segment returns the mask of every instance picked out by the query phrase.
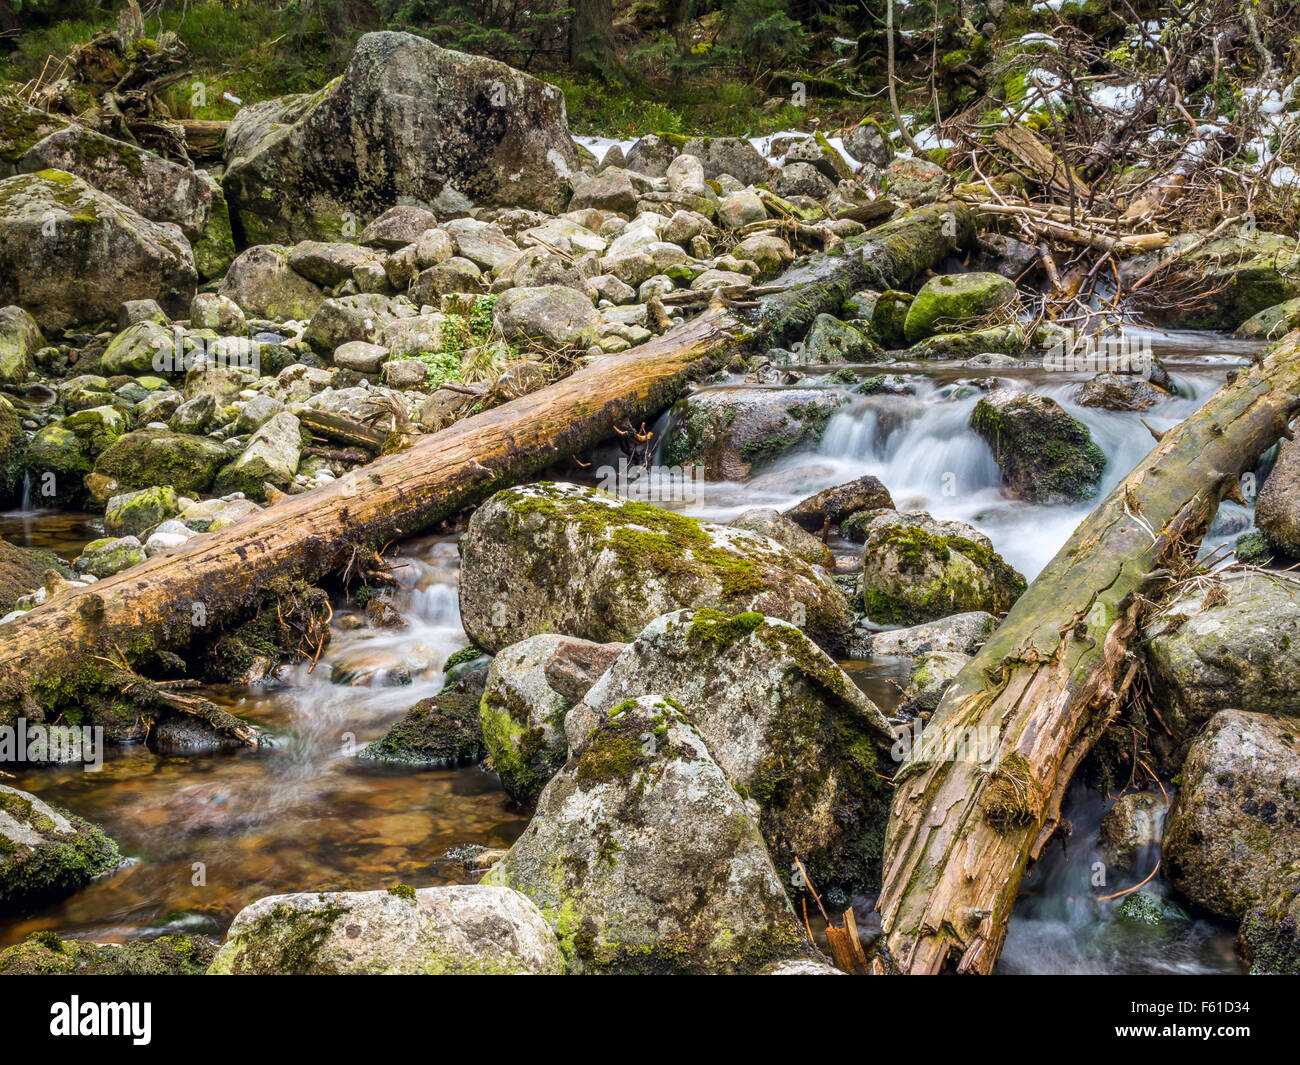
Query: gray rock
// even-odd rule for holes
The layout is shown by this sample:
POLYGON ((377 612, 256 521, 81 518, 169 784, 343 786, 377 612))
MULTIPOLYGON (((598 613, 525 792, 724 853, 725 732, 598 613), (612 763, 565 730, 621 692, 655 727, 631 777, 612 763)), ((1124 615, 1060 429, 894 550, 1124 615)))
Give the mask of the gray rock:
POLYGON ((298 418, 286 410, 273 416, 256 431, 240 456, 218 473, 213 489, 219 496, 239 491, 249 498, 260 499, 264 494, 263 485, 268 483, 283 490, 290 485, 297 470, 301 454, 301 432, 298 418))
POLYGON ((280 321, 310 319, 327 297, 324 291, 291 268, 288 259, 288 249, 279 245, 258 245, 248 248, 234 260, 219 287, 219 292, 233 301, 248 315, 280 321))
POLYGON ((235 301, 226 296, 211 292, 197 293, 191 303, 190 310, 191 327, 195 329, 210 329, 222 335, 241 335, 247 332, 247 325, 244 313, 235 301))
POLYGON ((1162 852, 1164 873, 1179 891, 1215 914, 1238 918, 1251 907, 1268 901, 1282 878, 1293 873, 1300 861, 1300 745, 1291 723, 1260 714, 1227 709, 1215 715, 1192 746, 1182 770, 1183 783, 1170 813, 1162 852))
POLYGON ((886 656, 908 657, 938 652, 948 652, 972 655, 985 643, 997 625, 993 616, 984 611, 972 611, 953 615, 939 620, 910 627, 875 633, 865 637, 860 648, 862 652, 853 657, 886 656))
POLYGON ((500 62, 440 48, 428 40, 404 33, 380 32, 363 35, 343 75, 310 97, 286 99, 239 112, 227 137, 225 188, 250 242, 292 239, 339 239, 348 216, 369 218, 398 201, 423 205, 445 215, 464 211, 470 204, 523 206, 557 213, 569 196, 568 176, 577 167, 577 154, 568 131, 562 92, 500 62))
POLYGON ((358 267, 376 262, 375 252, 352 243, 309 241, 304 241, 295 245, 289 252, 287 259, 289 266, 307 280, 327 288, 332 288, 352 278, 354 270, 358 267))
POLYGON ((832 661, 791 624, 749 612, 734 616, 715 611, 678 611, 653 620, 621 654, 564 721, 571 750, 579 750, 589 732, 628 700, 654 693, 682 708, 734 788, 758 805, 758 822, 777 867, 793 869, 793 857, 798 855, 820 889, 869 890, 879 885, 879 858, 889 803, 889 790, 878 774, 877 757, 894 742, 894 732, 882 712, 832 661))
POLYGON ((444 228, 455 244, 457 256, 469 260, 482 270, 493 271, 507 262, 521 250, 496 224, 468 218, 449 221, 444 228))
POLYGON ((21 384, 34 367, 33 357, 44 345, 44 338, 37 323, 28 312, 17 306, 0 307, 0 384, 21 384))
POLYGON ((560 632, 600 642, 633 639, 651 619, 681 607, 710 607, 734 613, 750 610, 799 622, 813 640, 832 650, 842 647, 848 632, 847 603, 831 578, 770 540, 583 487, 543 483, 500 491, 477 509, 460 544, 462 562, 460 595, 463 625, 475 644, 491 652, 541 632, 560 632))
POLYGON ((820 314, 815 318, 805 341, 801 360, 813 364, 830 364, 848 362, 874 362, 883 360, 885 356, 881 350, 862 329, 827 314, 820 314))
POLYGON ((372 293, 364 293, 325 300, 314 313, 303 335, 303 339, 319 352, 330 353, 343 344, 359 341, 373 343, 391 323, 413 312, 414 308, 403 300, 372 293))
POLYGON ((1279 444, 1278 456, 1257 497, 1255 511, 1255 523, 1271 548, 1291 558, 1300 559, 1300 444, 1292 440, 1282 440, 1279 444))
POLYGON ((1300 717, 1300 664, 1294 650, 1300 646, 1300 589, 1294 582, 1257 573, 1227 575, 1221 583, 1193 588, 1174 602, 1144 633, 1149 674, 1160 715, 1171 732, 1168 754, 1176 760, 1204 723, 1218 711, 1245 706, 1257 714, 1300 717))
POLYGON ((529 829, 485 876, 483 883, 514 887, 532 899, 555 930, 573 969, 584 972, 752 972, 773 961, 809 952, 757 826, 694 728, 676 707, 653 694, 627 703, 596 727, 543 792, 529 829))
POLYGON ((730 521, 729 526, 770 538, 811 564, 820 566, 830 572, 834 570, 835 559, 832 551, 825 543, 773 509, 755 508, 746 511, 730 521))
POLYGON ((415 242, 426 232, 438 225, 438 219, 432 211, 411 204, 399 204, 386 210, 366 226, 359 239, 361 244, 390 250, 396 250, 415 242))
POLYGON ((27 912, 41 904, 70 895, 94 878, 115 869, 121 861, 117 846, 99 828, 67 812, 49 805, 34 795, 0 783, 0 872, 0 911, 11 913, 27 912))
POLYGON ((673 408, 663 441, 663 460, 670 466, 703 465, 705 476, 711 480, 742 480, 779 458, 798 449, 813 447, 819 442, 832 415, 841 406, 840 394, 829 389, 711 389, 693 393, 673 408))
POLYGON ((882 512, 867 525, 863 557, 862 591, 864 611, 871 620, 880 624, 915 624, 962 612, 981 611, 998 614, 1008 611, 1027 586, 1024 578, 994 551, 990 540, 969 525, 953 521, 938 521, 923 512, 882 512))
POLYGON ((850 130, 844 137, 845 147, 849 154, 861 163, 869 163, 880 168, 888 166, 895 154, 890 139, 879 124, 870 120, 865 120, 850 130))
POLYGON ((612 167, 601 170, 599 174, 578 184, 568 206, 569 211, 594 209, 612 212, 629 217, 636 213, 638 199, 636 190, 627 171, 612 167))
POLYGON ((682 154, 694 155, 701 162, 706 178, 716 178, 723 174, 729 174, 745 185, 757 184, 766 180, 771 170, 770 165, 744 137, 695 137, 687 140, 682 148, 682 154))
POLYGON ((363 341, 352 341, 340 345, 333 350, 333 362, 337 367, 367 374, 379 374, 381 364, 389 358, 389 350, 384 346, 363 341))
POLYGON ((112 317, 123 300, 153 298, 179 312, 187 306, 196 288, 197 272, 190 244, 175 225, 152 222, 75 176, 58 171, 13 176, 0 182, 0 305, 17 305, 26 309, 43 329, 60 330, 72 325, 112 317))
POLYGON ((822 199, 830 195, 834 190, 834 184, 814 166, 807 162, 793 162, 779 168, 773 183, 774 190, 779 195, 786 198, 798 195, 810 196, 814 199, 822 199))
POLYGON ((309 975, 332 974, 371 975, 449 975, 562 974, 566 965, 549 925, 529 900, 516 891, 482 884, 357 892, 330 892, 278 895, 262 898, 241 910, 229 929, 226 940, 208 971, 209 975, 309 975))
POLYGON ((1163 836, 1164 824, 1169 807, 1168 799, 1159 792, 1129 792, 1120 796, 1104 816, 1101 824, 1099 841, 1103 858, 1108 865, 1124 871, 1137 871, 1139 859, 1147 848, 1160 846, 1163 836))
POLYGON ((507 342, 553 348, 586 348, 595 342, 601 321, 589 298, 583 293, 563 285, 544 285, 536 287, 511 289, 501 295, 493 307, 493 320, 507 342))
POLYGON ((879 479, 871 475, 865 475, 852 481, 819 491, 785 512, 784 516, 808 531, 819 534, 825 526, 837 527, 849 516, 859 512, 881 509, 894 510, 894 503, 888 490, 879 479))

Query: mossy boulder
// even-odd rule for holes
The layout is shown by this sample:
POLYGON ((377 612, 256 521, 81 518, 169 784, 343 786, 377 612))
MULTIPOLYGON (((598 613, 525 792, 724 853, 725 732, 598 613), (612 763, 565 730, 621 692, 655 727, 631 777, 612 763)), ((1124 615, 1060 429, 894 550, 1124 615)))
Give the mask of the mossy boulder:
POLYGON ((550 927, 532 903, 517 891, 484 885, 414 888, 398 884, 386 890, 287 894, 261 898, 239 912, 207 974, 212 975, 465 975, 562 974, 566 966, 550 927))
POLYGON ((28 444, 16 410, 6 397, 0 396, 0 507, 7 507, 21 500, 28 444))
POLYGON ((1170 394, 1146 378, 1135 374, 1102 373, 1080 386, 1074 398, 1080 406, 1118 411, 1144 411, 1169 398, 1170 394))
POLYGON ((513 887, 531 897, 553 929, 573 970, 596 973, 750 973, 771 962, 810 952, 756 823, 682 708, 654 694, 612 706, 541 794, 533 821, 503 859, 490 869, 482 883, 513 887))
POLYGON ((133 535, 118 537, 105 537, 86 544, 81 554, 74 562, 75 572, 87 574, 98 579, 104 579, 144 561, 147 557, 141 540, 133 535))
POLYGON ((903 347, 907 342, 905 334, 905 324, 910 307, 915 297, 909 293, 892 290, 886 290, 878 295, 872 307, 870 318, 869 334, 876 341, 887 348, 895 349, 903 347))
POLYGON ((909 306, 904 325, 904 336, 911 345, 939 332, 952 332, 953 328, 994 315, 1014 315, 1017 296, 1015 283, 997 273, 972 272, 961 274, 938 275, 926 281, 909 306))
POLYGON ((485 756, 478 698, 472 695, 444 692, 418 703, 379 740, 367 745, 357 756, 362 759, 425 768, 446 768, 479 762, 485 756))
POLYGON ((1191 747, 1182 770, 1182 784, 1170 813, 1161 856, 1164 873, 1182 894, 1209 911, 1227 917, 1241 917, 1248 909, 1270 900, 1279 884, 1300 870, 1300 740, 1293 722, 1238 710, 1224 710, 1213 717, 1191 747))
POLYGON ((124 435, 129 425, 126 415, 115 406, 105 405, 79 410, 45 426, 36 433, 27 450, 26 464, 31 477, 33 494, 42 501, 67 506, 81 505, 86 499, 85 476, 92 470, 96 457, 124 435))
POLYGON ((942 332, 928 337, 913 345, 907 352, 907 358, 920 360, 935 359, 963 359, 990 353, 1017 356, 1025 353, 1029 344, 1023 328, 1017 322, 988 328, 956 332, 942 332))
POLYGON ((75 323, 94 322, 113 316, 124 301, 149 298, 179 312, 194 296, 197 276, 190 244, 175 226, 150 221, 77 177, 59 170, 46 170, 0 180, 0 304, 15 304, 27 309, 44 330, 62 330, 75 323))
POLYGON ((787 622, 753 613, 734 615, 705 610, 675 612, 655 620, 628 646, 569 716, 565 728, 574 751, 611 709, 629 699, 655 693, 684 708, 715 761, 738 792, 758 805, 757 821, 778 869, 792 869, 797 854, 821 891, 849 892, 877 888, 890 789, 882 778, 886 751, 895 739, 886 716, 829 657, 787 622))
POLYGON ((865 331, 852 324, 840 320, 828 314, 819 314, 814 320, 805 340, 801 360, 811 364, 820 364, 876 362, 884 358, 884 353, 865 331))
POLYGON ((44 574, 51 569, 66 577, 70 575, 70 570, 60 557, 51 552, 20 547, 0 539, 0 617, 12 611, 16 599, 31 592, 42 585, 44 574))
POLYGON ((965 612, 984 611, 993 614, 1006 613, 1027 587, 1024 577, 994 551, 990 539, 962 522, 936 520, 924 513, 881 512, 867 526, 863 554, 862 599, 866 615, 876 624, 913 625, 965 612))
POLYGON ((21 943, 0 951, 0 975, 155 976, 203 975, 215 956, 219 944, 202 936, 166 935, 148 940, 133 940, 123 944, 93 943, 78 939, 62 939, 53 932, 35 932, 21 943))
POLYGON ((802 559, 829 572, 834 572, 835 556, 827 544, 775 510, 768 508, 753 508, 742 513, 728 523, 729 527, 745 530, 774 540, 802 559))
POLYGON ((174 335, 172 330, 152 320, 145 320, 130 325, 115 336, 105 349, 100 360, 100 372, 106 376, 151 374, 165 371, 176 364, 174 335))
MULTIPOLYGON (((1172 328, 1235 330, 1261 312, 1300 297, 1300 250, 1294 236, 1257 230, 1252 233, 1241 232, 1225 234, 1179 258, 1178 270, 1194 278, 1202 296, 1196 299, 1169 301, 1167 306, 1144 307, 1144 314, 1157 324, 1172 328)), ((1121 270, 1121 283, 1126 286, 1162 260, 1201 239, 1201 234, 1187 233, 1176 236, 1168 248, 1129 258, 1121 270)))
POLYGON ((1279 445, 1277 458, 1256 498, 1255 521, 1269 548, 1289 558, 1300 559, 1300 445, 1291 440, 1282 440, 1279 445))
POLYGON ((568 177, 578 169, 578 156, 568 130, 562 91, 498 61, 441 48, 425 38, 405 33, 379 32, 362 35, 343 74, 312 95, 265 103, 256 112, 241 111, 227 135, 224 187, 239 226, 251 242, 343 238, 350 220, 363 224, 398 203, 428 207, 445 214, 462 214, 473 205, 521 207, 557 213, 564 209, 570 194, 568 177))
POLYGON ((10 92, 0 91, 0 178, 7 178, 17 173, 19 161, 30 147, 48 135, 68 125, 67 120, 32 107, 10 92))
POLYGON ((662 455, 665 464, 677 467, 704 466, 704 476, 710 480, 741 480, 788 453, 817 445, 841 400, 839 394, 829 389, 710 389, 694 393, 674 406, 664 435, 662 455))
POLYGON ((206 229, 212 211, 214 183, 190 167, 165 159, 153 152, 74 124, 50 134, 33 145, 20 160, 19 169, 24 172, 55 170, 73 174, 153 222, 176 224, 191 243, 197 242, 206 229))
POLYGON ((0 308, 0 385, 16 385, 22 383, 35 366, 33 360, 37 351, 45 346, 45 340, 35 319, 21 307, 9 306, 0 308))
POLYGON ((1154 738, 1158 753, 1164 753, 1175 765, 1196 733, 1217 711, 1245 707, 1258 714, 1300 719, 1300 590, 1293 581, 1258 573, 1228 575, 1213 585, 1194 586, 1173 601, 1144 634, 1148 672, 1156 705, 1169 733, 1154 738))
POLYGON ((104 519, 105 532, 111 536, 141 535, 179 513, 180 507, 176 490, 170 485, 161 485, 122 494, 111 498, 106 507, 104 519))
POLYGON ((271 417, 253 434, 241 455, 218 473, 214 483, 214 490, 218 496, 241 490, 248 498, 263 499, 266 483, 283 490, 292 483, 301 458, 302 432, 298 418, 287 411, 281 411, 271 417))
POLYGON ((0 914, 14 914, 40 903, 64 897, 79 889, 92 879, 116 868, 121 860, 117 845, 96 826, 46 803, 34 795, 0 783, 0 914))
POLYGON ((1071 502, 1091 498, 1098 490, 1107 459, 1085 425, 1062 409, 1054 399, 1038 394, 998 389, 981 398, 972 412, 969 426, 988 444, 1011 489, 1025 501, 1044 503, 1071 502))
POLYGON ((1300 975, 1300 879, 1293 873, 1286 877, 1267 901, 1251 908, 1243 916, 1239 929, 1239 946, 1243 956, 1251 966, 1251 975, 1300 975))
POLYGON ((551 673, 566 669, 566 660, 585 659, 589 664, 594 654, 607 664, 622 650, 623 644, 600 644, 558 635, 536 635, 505 648, 492 659, 480 705, 483 742, 508 794, 515 800, 527 804, 534 802, 547 782, 564 763, 568 752, 563 720, 575 701, 569 693, 552 688, 551 673))
POLYGON ((289 249, 279 244, 258 244, 246 249, 234 259, 218 288, 219 294, 228 297, 248 315, 277 321, 310 320, 326 299, 325 291, 291 268, 289 261, 289 249))
POLYGON ((1276 340, 1300 324, 1300 296, 1264 309, 1253 315, 1239 326, 1236 331, 1240 336, 1258 339, 1276 340))
POLYGON ((492 652, 540 632, 561 632, 597 642, 631 640, 655 617, 683 607, 707 607, 735 613, 752 610, 794 621, 820 645, 832 651, 844 645, 851 621, 846 600, 831 578, 773 541, 586 487, 545 482, 500 491, 477 509, 461 542, 460 602, 464 627, 475 644, 492 652))
POLYGON ((212 439, 158 429, 142 429, 125 434, 112 442, 95 462, 94 473, 115 481, 121 488, 134 489, 170 484, 178 493, 191 496, 210 487, 218 471, 229 458, 224 447, 212 439))

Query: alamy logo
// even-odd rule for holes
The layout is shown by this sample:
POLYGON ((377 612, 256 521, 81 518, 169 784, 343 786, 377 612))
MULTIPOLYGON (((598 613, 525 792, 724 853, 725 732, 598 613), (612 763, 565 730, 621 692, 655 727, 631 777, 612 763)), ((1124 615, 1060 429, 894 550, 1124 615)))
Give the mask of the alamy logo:
POLYGON ((660 465, 632 466, 626 458, 621 458, 617 468, 608 465, 600 467, 596 472, 601 490, 632 500, 659 503, 673 502, 693 504, 702 502, 704 497, 704 467, 699 465, 665 466, 660 465))
POLYGON ((67 1002, 56 1002, 51 1005, 50 1033, 54 1036, 130 1036, 134 1045, 145 1046, 151 1042, 151 1003, 105 1002, 82 1002, 76 994, 67 1002))
POLYGON ((0 762, 65 764, 82 762, 87 772, 99 770, 103 766, 104 732, 103 726, 49 726, 29 723, 25 718, 18 718, 14 725, 0 726, 0 762))
POLYGON ((1136 374, 1149 379, 1154 366, 1154 356, 1150 338, 1146 335, 1133 335, 1122 330, 1117 334, 1100 337, 1094 334, 1077 336, 1074 330, 1067 328, 1043 358, 1043 368, 1048 371, 1071 372, 1136 374))
POLYGON ((158 373, 175 373, 224 367, 260 373, 262 343, 247 338, 237 337, 223 337, 215 338, 187 335, 179 327, 175 327, 173 344, 156 349, 151 361, 153 370, 158 373))

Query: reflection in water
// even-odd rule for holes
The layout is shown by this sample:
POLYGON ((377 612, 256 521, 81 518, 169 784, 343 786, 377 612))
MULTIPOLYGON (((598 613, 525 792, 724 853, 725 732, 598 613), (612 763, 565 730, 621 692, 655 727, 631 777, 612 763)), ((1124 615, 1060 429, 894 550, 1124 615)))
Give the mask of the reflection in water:
POLYGON ((373 889, 401 882, 421 886, 472 879, 448 849, 461 845, 509 846, 527 823, 510 805, 495 775, 480 768, 418 772, 372 766, 354 759, 354 750, 377 737, 412 704, 439 691, 444 658, 466 643, 459 621, 456 592, 457 556, 454 541, 433 538, 406 545, 401 554, 395 605, 411 623, 401 630, 347 629, 349 610, 337 607, 333 640, 315 669, 294 667, 277 687, 211 691, 210 696, 277 735, 275 749, 189 757, 160 757, 140 746, 110 754, 101 772, 87 774, 76 768, 25 771, 5 782, 40 795, 102 826, 135 862, 64 901, 23 919, 0 921, 0 945, 16 941, 32 930, 49 928, 108 941, 171 930, 222 932, 239 908, 264 895, 299 890, 373 889), (407 685, 391 686, 381 668, 353 686, 330 683, 333 663, 363 655, 380 664, 393 658, 417 659, 426 668, 407 685))

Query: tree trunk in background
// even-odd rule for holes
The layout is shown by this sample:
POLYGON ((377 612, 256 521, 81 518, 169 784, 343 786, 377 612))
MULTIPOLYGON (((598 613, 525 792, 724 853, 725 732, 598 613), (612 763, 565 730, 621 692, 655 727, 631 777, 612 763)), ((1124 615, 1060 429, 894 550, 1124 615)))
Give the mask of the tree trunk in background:
POLYGON ((1057 828, 1062 797, 1077 765, 1118 712, 1138 668, 1137 642, 1147 596, 1159 587, 1156 570, 1185 574, 1223 497, 1283 433, 1300 404, 1300 333, 1292 333, 1264 359, 1162 437, 1157 446, 1083 522, 945 694, 925 732, 940 738, 916 748, 898 772, 886 840, 880 910, 889 965, 904 973, 991 972, 1002 948, 1021 877, 1057 828), (968 749, 990 739, 997 752, 992 763, 944 756, 964 739, 968 749))
POLYGON ((575 0, 570 26, 570 65, 574 71, 591 75, 608 82, 622 82, 626 80, 614 43, 612 8, 612 0, 575 0))
POLYGON ((955 250, 960 237, 971 233, 969 209, 955 202, 920 208, 792 269, 770 287, 778 289, 753 308, 717 307, 627 353, 605 357, 551 386, 473 416, 309 493, 286 498, 230 528, 204 535, 86 588, 65 591, 0 629, 0 726, 22 715, 40 721, 112 685, 103 676, 106 659, 146 668, 160 651, 183 652, 247 617, 263 603, 268 587, 294 581, 316 582, 333 573, 374 564, 375 552, 394 540, 413 535, 614 435, 614 429, 649 421, 676 400, 691 379, 743 348, 781 343, 804 330, 818 312, 837 312, 845 296, 871 282, 886 287, 903 286, 955 250))

